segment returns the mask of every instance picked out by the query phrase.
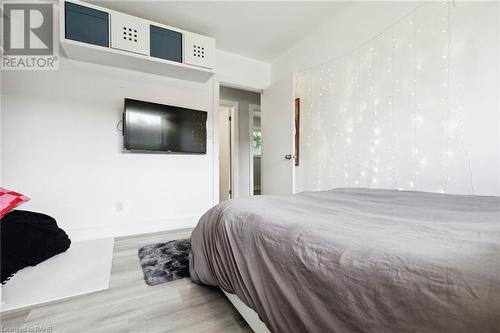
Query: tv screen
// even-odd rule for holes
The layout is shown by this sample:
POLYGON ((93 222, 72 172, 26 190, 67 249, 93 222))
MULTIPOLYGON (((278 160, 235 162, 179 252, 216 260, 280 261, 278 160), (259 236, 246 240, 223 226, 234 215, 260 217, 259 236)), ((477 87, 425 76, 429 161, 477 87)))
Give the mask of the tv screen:
POLYGON ((206 154, 206 130, 207 112, 173 106, 159 104, 130 99, 125 99, 124 126, 123 130, 124 134, 124 149, 132 151, 151 151, 173 153, 202 154, 206 154))

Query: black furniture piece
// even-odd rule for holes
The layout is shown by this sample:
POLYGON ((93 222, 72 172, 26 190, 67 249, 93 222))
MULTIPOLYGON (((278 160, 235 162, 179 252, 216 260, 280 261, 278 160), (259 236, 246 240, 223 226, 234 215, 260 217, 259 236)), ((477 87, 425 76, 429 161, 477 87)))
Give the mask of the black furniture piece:
POLYGON ((19 210, 13 210, 4 216, 0 221, 1 251, 0 259, 1 265, 1 283, 3 284, 14 274, 25 267, 34 266, 60 253, 64 252, 70 247, 71 241, 66 233, 58 227, 54 218, 44 214, 19 210))

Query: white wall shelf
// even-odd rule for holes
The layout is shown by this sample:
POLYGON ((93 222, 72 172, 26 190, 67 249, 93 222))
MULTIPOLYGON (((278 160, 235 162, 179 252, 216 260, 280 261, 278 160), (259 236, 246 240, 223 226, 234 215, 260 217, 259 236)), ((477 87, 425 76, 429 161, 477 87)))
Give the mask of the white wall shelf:
POLYGON ((214 68, 215 45, 215 41, 211 38, 195 34, 161 24, 122 14, 118 12, 79 1, 71 0, 71 3, 100 11, 109 15, 108 18, 115 19, 123 17, 136 19, 136 24, 140 24, 144 25, 143 30, 147 30, 147 40, 140 51, 132 50, 122 47, 113 47, 112 42, 113 26, 109 24, 110 35, 109 36, 109 47, 97 45, 66 38, 66 32, 65 1, 60 1, 60 45, 66 57, 70 59, 142 72, 179 79, 197 82, 207 82, 215 73, 214 68), (204 57, 209 57, 204 62, 200 61, 200 63, 186 61, 186 55, 187 50, 183 50, 183 62, 179 62, 153 57, 149 55, 149 24, 181 33, 185 41, 195 40, 198 43, 204 42, 207 48, 204 51, 204 57))
POLYGON ((216 73, 212 70, 156 58, 115 49, 92 45, 63 38, 61 41, 61 46, 68 58, 71 59, 103 65, 122 68, 164 76, 180 79, 198 82, 206 82, 216 73))

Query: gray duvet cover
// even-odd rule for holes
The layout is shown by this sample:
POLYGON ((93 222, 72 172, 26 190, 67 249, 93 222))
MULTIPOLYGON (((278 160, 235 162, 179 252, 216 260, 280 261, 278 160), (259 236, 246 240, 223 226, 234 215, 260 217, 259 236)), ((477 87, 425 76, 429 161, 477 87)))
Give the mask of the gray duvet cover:
POLYGON ((368 189, 338 189, 330 191, 306 192, 291 196, 259 196, 222 202, 207 212, 193 231, 190 258, 190 274, 194 282, 217 286, 236 295, 257 313, 272 332, 463 332, 471 333, 500 332, 500 197, 464 196, 368 189))

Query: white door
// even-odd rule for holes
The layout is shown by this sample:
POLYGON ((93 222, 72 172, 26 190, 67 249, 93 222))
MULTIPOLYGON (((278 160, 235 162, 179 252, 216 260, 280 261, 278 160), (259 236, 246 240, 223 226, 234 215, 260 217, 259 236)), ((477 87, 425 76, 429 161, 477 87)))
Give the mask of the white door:
POLYGON ((231 114, 231 108, 226 106, 220 106, 219 121, 219 201, 221 202, 231 198, 231 128, 230 118, 231 114))
POLYGON ((294 191, 294 162, 293 158, 294 138, 294 106, 293 83, 292 74, 285 78, 274 83, 268 88, 263 91, 261 104, 262 104, 261 118, 262 122, 261 128, 262 132, 262 194, 292 194, 294 191))

